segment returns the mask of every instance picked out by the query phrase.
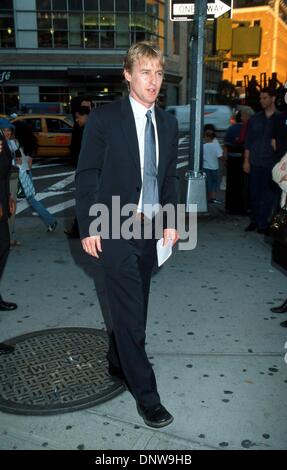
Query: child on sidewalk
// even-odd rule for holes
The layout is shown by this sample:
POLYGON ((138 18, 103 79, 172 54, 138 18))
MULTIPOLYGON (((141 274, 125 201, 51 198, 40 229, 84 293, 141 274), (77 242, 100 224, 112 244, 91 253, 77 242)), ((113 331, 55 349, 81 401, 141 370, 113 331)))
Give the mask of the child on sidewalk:
POLYGON ((203 158, 203 168, 207 176, 207 182, 208 202, 210 203, 221 204, 221 202, 216 199, 216 194, 219 188, 219 166, 218 159, 223 159, 223 151, 221 147, 216 138, 214 131, 208 129, 204 133, 203 158))

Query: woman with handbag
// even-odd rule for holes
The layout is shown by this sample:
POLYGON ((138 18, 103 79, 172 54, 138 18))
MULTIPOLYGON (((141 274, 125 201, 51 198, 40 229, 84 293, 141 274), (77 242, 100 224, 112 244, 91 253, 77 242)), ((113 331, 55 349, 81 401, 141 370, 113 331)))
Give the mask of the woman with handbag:
POLYGON ((19 143, 13 134, 13 129, 9 128, 4 128, 3 132, 8 142, 12 139, 14 142, 16 158, 16 164, 19 169, 19 180, 25 195, 25 197, 29 205, 39 216, 47 227, 47 232, 53 232, 57 226, 57 222, 54 216, 46 209, 42 203, 36 199, 36 191, 33 183, 31 170, 32 162, 32 158, 27 156, 24 152, 19 143))
MULTIPOLYGON (((270 228, 270 234, 274 233, 275 240, 273 245, 272 258, 272 262, 276 265, 287 275, 287 242, 286 238, 287 232, 287 152, 283 157, 274 167, 272 173, 273 180, 278 184, 282 191, 281 200, 281 210, 272 220, 270 228)), ((273 313, 287 313, 287 298, 281 306, 270 308, 273 313)), ((286 320, 279 324, 283 327, 287 327, 287 320, 286 320)))

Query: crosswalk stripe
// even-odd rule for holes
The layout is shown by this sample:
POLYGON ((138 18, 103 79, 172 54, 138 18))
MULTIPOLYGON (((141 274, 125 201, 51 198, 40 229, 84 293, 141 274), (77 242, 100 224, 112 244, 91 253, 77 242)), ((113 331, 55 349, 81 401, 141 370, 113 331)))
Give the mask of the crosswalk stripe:
POLYGON ((74 171, 70 172, 60 173, 58 173, 46 175, 36 176, 35 178, 33 175, 33 180, 38 180, 52 178, 63 176, 74 175, 74 171))
POLYGON ((47 187, 48 191, 57 191, 62 189, 66 186, 73 182, 74 182, 74 173, 66 178, 62 180, 61 180, 48 188, 47 187))
POLYGON ((62 163, 46 164, 34 164, 33 162, 33 169, 37 169, 42 168, 40 169, 47 168, 56 167, 60 166, 64 166, 66 164, 62 163))
MULTIPOLYGON (((56 193, 53 191, 46 191, 48 192, 41 193, 37 193, 36 198, 36 199, 40 201, 49 197, 57 195, 57 196, 63 194, 67 194, 67 191, 59 191, 56 193)), ((22 212, 28 208, 29 206, 28 202, 25 199, 22 200, 17 202, 16 214, 18 214, 22 212)), ((49 210, 48 206, 47 209, 48 210, 49 210)))
POLYGON ((48 209, 51 214, 56 214, 54 213, 60 212, 68 208, 75 206, 75 199, 70 199, 72 200, 65 201, 56 205, 52 206, 51 205, 48 209))

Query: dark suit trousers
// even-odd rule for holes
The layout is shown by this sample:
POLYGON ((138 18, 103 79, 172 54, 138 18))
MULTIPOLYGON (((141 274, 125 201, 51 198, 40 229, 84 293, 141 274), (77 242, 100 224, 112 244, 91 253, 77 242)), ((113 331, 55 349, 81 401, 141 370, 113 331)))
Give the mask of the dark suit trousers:
POLYGON ((150 279, 155 257, 156 240, 125 240, 102 240, 103 251, 101 257, 104 269, 107 294, 109 304, 115 347, 110 349, 108 353, 108 359, 116 366, 122 369, 131 392, 139 404, 145 406, 151 406, 160 403, 160 398, 158 394, 154 372, 145 352, 145 337, 150 279))
POLYGON ((0 219, 0 281, 2 277, 2 276, 7 260, 9 254, 10 246, 10 235, 9 230, 8 221, 1 221, 0 219))

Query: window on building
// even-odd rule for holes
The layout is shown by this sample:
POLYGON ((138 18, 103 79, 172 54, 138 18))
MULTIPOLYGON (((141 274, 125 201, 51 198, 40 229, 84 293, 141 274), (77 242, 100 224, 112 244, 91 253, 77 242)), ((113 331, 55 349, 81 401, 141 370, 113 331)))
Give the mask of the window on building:
POLYGON ((129 12, 129 0, 116 0, 115 2, 115 6, 116 12, 129 12))
MULTIPOLYGON (((38 37, 38 44, 40 48, 112 48, 127 49, 132 43, 147 39, 151 39, 156 42, 164 49, 165 23, 165 1, 159 0, 36 0, 38 37)), ((174 49, 178 52, 179 46, 179 25, 176 25, 174 49)))
MULTIPOLYGON (((71 11, 82 11, 82 0, 68 0, 68 9, 71 11)), ((57 8, 58 10, 58 7, 57 8)))
POLYGON ((227 62, 223 62, 223 69, 227 69, 229 67, 229 63, 227 62))
POLYGON ((271 0, 234 0, 233 4, 233 8, 239 8, 252 7, 269 5, 273 4, 269 1, 271 0))
POLYGON ((14 23, 13 4, 13 0, 1 0, 0 5, 0 48, 15 48, 15 32, 14 23))
POLYGON ((251 64, 253 68, 254 67, 255 68, 259 66, 259 61, 257 60, 253 60, 251 64))
POLYGON ((136 12, 138 11, 145 12, 145 0, 131 0, 131 10, 136 12))
POLYGON ((242 61, 238 61, 237 64, 237 68, 243 68, 244 63, 242 61))

